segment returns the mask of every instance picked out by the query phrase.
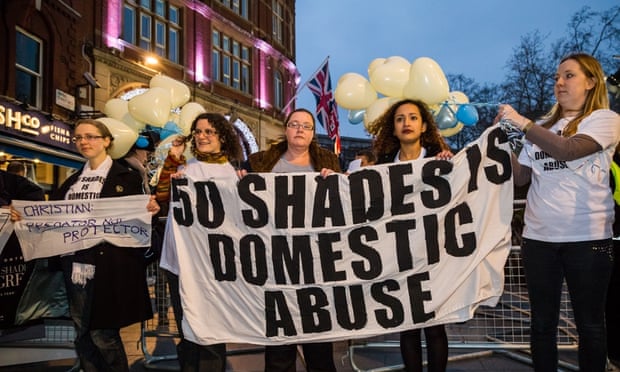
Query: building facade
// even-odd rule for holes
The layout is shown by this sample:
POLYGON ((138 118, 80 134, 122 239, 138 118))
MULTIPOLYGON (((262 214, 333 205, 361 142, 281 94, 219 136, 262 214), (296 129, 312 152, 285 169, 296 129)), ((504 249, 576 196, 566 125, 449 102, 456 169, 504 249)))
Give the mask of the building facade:
POLYGON ((0 49, 8 52, 0 62, 0 147, 5 159, 16 156, 41 161, 37 166, 37 180, 50 188, 58 182, 53 166, 76 168, 81 160, 70 141, 73 123, 79 118, 104 116, 107 101, 118 98, 127 100, 148 88, 152 78, 159 75, 167 76, 186 85, 191 93, 188 101, 198 103, 208 111, 231 115, 231 119, 241 123, 249 140, 253 139, 259 148, 263 148, 283 133, 282 121, 294 105, 287 105, 295 95, 299 77, 295 61, 295 0, 5 0, 0 3, 0 49))

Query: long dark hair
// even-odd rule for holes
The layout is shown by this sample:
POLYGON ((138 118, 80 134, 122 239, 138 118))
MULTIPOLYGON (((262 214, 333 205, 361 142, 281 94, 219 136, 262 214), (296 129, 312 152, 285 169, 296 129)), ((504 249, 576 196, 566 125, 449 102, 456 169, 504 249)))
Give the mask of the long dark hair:
POLYGON ((421 134, 420 142, 422 146, 426 148, 429 154, 435 154, 450 148, 444 140, 435 122, 433 115, 425 103, 419 100, 409 99, 404 99, 395 103, 381 116, 369 125, 368 129, 369 133, 376 135, 373 144, 373 149, 376 155, 380 155, 389 154, 396 151, 400 148, 400 141, 394 134, 394 126, 395 114, 398 108, 406 104, 413 104, 419 109, 422 120, 426 125, 426 131, 421 134))

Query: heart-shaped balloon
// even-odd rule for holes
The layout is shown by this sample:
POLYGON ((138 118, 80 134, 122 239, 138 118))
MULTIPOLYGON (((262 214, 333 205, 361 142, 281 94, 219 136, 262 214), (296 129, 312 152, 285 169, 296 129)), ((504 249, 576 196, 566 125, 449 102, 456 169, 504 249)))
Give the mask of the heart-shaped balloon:
POLYGON ((428 105, 442 102, 448 99, 449 95, 449 89, 448 82, 439 64, 432 59, 427 57, 420 57, 413 62, 410 69, 409 80, 405 85, 403 89, 403 96, 407 98, 421 100, 428 105))
POLYGON ((170 94, 168 90, 160 87, 155 87, 147 90, 143 93, 134 97, 128 101, 128 109, 130 113, 136 120, 158 127, 163 127, 168 120, 172 107, 170 94))
POLYGON ((183 83, 177 80, 171 78, 167 76, 159 74, 151 78, 150 85, 151 88, 160 87, 168 90, 170 94, 171 100, 171 105, 173 108, 180 107, 189 101, 191 96, 189 88, 183 83))
POLYGON ((138 137, 138 133, 124 123, 119 120, 107 117, 96 119, 105 124, 110 131, 114 139, 112 143, 112 146, 107 153, 114 159, 118 159, 124 156, 134 144, 138 137))
POLYGON ((357 110, 364 109, 371 105, 377 98, 377 93, 368 80, 360 74, 354 73, 348 73, 345 77, 341 78, 335 90, 334 95, 336 101, 339 106, 345 109, 352 110, 357 110))
POLYGON ((105 115, 109 117, 123 122, 133 129, 138 133, 145 128, 146 124, 137 120, 129 113, 128 108, 128 101, 118 98, 114 98, 107 101, 104 107, 103 111, 105 115))

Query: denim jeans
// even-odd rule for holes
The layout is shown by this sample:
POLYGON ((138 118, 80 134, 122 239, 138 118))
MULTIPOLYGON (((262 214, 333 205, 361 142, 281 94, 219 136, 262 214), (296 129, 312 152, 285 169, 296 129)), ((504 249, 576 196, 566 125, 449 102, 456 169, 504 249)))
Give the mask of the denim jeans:
POLYGON ((62 258, 62 265, 69 303, 70 314, 74 324, 76 336, 74 343, 79 360, 81 369, 87 372, 94 371, 129 371, 128 362, 123 343, 120 334, 120 329, 90 329, 89 323, 91 316, 91 311, 93 292, 93 280, 88 280, 85 286, 73 284, 71 278, 73 260, 71 256, 62 258))
POLYGON ((605 312, 606 295, 613 262, 612 239, 603 240, 565 243, 550 243, 525 238, 522 243, 522 257, 532 313, 531 330, 531 347, 535 371, 558 371, 557 330, 559 318, 562 283, 565 278, 569 292, 579 339, 578 352, 580 371, 605 371, 606 357, 605 312))

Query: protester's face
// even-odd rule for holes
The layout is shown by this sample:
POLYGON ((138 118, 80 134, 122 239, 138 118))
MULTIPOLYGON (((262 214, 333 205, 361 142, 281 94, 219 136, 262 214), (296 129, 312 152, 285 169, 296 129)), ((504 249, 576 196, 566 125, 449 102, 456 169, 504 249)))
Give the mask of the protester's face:
POLYGON ((582 110, 589 90, 593 89, 595 85, 594 79, 587 77, 577 61, 573 59, 568 59, 559 65, 556 74, 556 82, 554 86, 554 91, 557 101, 564 111, 578 111, 582 110))
POLYGON ((200 119, 196 124, 196 126, 192 133, 195 147, 197 150, 203 153, 210 153, 215 154, 221 152, 221 147, 222 145, 219 134, 216 130, 207 119, 200 119))
POLYGON ((354 158, 357 159, 359 159, 361 161, 360 166, 365 166, 369 165, 369 162, 367 156, 363 155, 358 155, 354 158))
POLYGON ((419 108, 414 104, 406 103, 397 108, 394 118, 394 136, 398 138, 401 144, 419 142, 422 133, 426 131, 426 125, 423 121, 419 108))
POLYGON ((314 129, 312 116, 305 112, 294 112, 286 125, 286 137, 288 145, 291 146, 304 147, 309 148, 314 136, 314 129), (296 127, 290 127, 291 125, 296 127))
POLYGON ((86 123, 78 125, 75 129, 74 136, 76 139, 75 145, 81 155, 88 159, 94 159, 106 152, 106 148, 110 145, 111 140, 108 137, 104 138, 96 126, 86 123))

